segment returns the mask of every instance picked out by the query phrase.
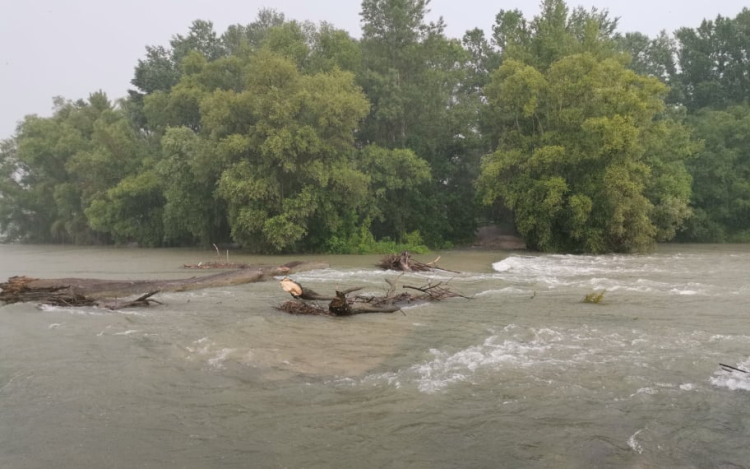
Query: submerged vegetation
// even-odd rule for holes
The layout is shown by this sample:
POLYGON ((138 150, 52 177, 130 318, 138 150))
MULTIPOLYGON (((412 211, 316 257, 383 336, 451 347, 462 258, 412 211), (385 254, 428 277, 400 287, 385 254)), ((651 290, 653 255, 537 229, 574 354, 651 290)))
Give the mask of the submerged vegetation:
POLYGON ((233 25, 219 35, 209 21, 194 21, 186 35, 174 35, 168 47, 151 45, 136 66, 128 96, 114 103, 100 91, 76 102, 55 97, 52 117, 26 116, 13 136, 0 143, 0 231, 8 241, 165 246, 234 243, 257 252, 309 251, 343 253, 426 251, 472 240, 479 220, 512 223, 531 249, 570 252, 629 252, 647 250, 659 241, 750 241, 750 70, 746 58, 750 44, 750 10, 651 38, 639 33, 622 33, 606 11, 571 8, 562 0, 542 0, 539 14, 529 20, 518 11, 499 11, 491 36, 476 28, 459 40, 446 37, 444 21, 426 22, 429 0, 362 0, 362 39, 329 25, 288 20, 279 12, 263 9, 252 23, 233 25))
POLYGON ((602 290, 601 292, 593 292, 586 294, 583 300, 581 301, 584 303, 596 304, 600 304, 602 301, 606 292, 606 290, 602 290))

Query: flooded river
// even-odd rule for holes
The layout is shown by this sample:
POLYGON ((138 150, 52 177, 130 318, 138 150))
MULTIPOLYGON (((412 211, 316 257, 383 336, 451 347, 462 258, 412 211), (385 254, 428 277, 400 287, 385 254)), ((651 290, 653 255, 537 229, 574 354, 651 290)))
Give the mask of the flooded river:
MULTIPOLYGON (((569 256, 485 251, 442 252, 441 265, 465 274, 404 275, 399 281, 414 285, 443 280, 472 298, 408 308, 401 314, 374 314, 347 318, 293 317, 272 308, 287 298, 276 282, 157 296, 164 306, 123 311, 19 305, 0 306, 0 469, 196 468, 750 468, 750 375, 720 371, 719 362, 750 370, 750 247, 668 245, 648 255, 569 256), (601 305, 580 303, 587 292, 607 290, 601 305)), ((180 268, 183 263, 213 260, 211 251, 155 250, 0 245, 0 280, 19 273, 36 277, 165 278, 197 275, 180 268)), ((396 273, 375 270, 376 256, 326 256, 332 267, 293 276, 295 280, 322 293, 360 285, 368 292, 379 293, 396 273)), ((292 259, 233 256, 234 261, 279 264, 292 259)), ((324 257, 298 256, 302 261, 324 257)))

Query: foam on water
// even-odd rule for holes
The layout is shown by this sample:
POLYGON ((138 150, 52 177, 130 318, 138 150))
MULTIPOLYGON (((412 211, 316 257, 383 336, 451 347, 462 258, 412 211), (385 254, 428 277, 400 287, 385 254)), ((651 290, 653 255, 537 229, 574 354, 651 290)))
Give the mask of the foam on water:
POLYGON ((72 307, 68 307, 49 305, 39 305, 38 309, 45 312, 62 312, 75 315, 101 316, 107 314, 103 310, 99 310, 92 308, 72 307))
MULTIPOLYGON (((370 386, 380 383, 398 387, 413 386, 420 392, 430 394, 442 392, 462 383, 480 384, 494 380, 504 380, 503 376, 512 376, 515 383, 519 384, 519 372, 528 386, 536 386, 540 383, 567 385, 564 376, 585 370, 589 373, 607 375, 613 368, 630 369, 627 373, 631 380, 629 384, 611 388, 612 398, 617 401, 632 399, 649 399, 653 396, 696 391, 696 385, 690 382, 665 380, 661 373, 656 377, 652 371, 663 362, 685 354, 685 350, 698 350, 701 344, 708 343, 712 335, 704 331, 685 332, 669 337, 639 329, 621 330, 617 332, 605 331, 585 325, 571 328, 547 327, 536 328, 509 324, 505 327, 489 330, 490 335, 478 344, 455 350, 433 348, 428 350, 431 358, 414 363, 399 370, 372 374, 358 381, 338 382, 349 385, 360 384, 370 386), (651 363, 652 357, 658 357, 659 364, 651 363)), ((720 372, 710 381, 715 385, 735 389, 750 390, 750 375, 720 372)), ((740 368, 750 368, 750 364, 740 364, 740 368)), ((743 341, 744 336, 732 337, 743 341)))
POLYGON ((54 305, 46 305, 42 304, 37 306, 38 309, 45 312, 58 312, 83 316, 104 316, 114 314, 119 314, 131 316, 147 316, 147 314, 130 310, 114 310, 91 307, 58 306, 54 305))
POLYGON ((235 349, 223 348, 216 353, 214 357, 208 359, 208 364, 216 368, 223 368, 223 362, 229 357, 231 353, 235 351, 235 349))
POLYGON ((719 387, 723 387, 733 391, 736 390, 750 391, 750 378, 747 378, 748 374, 741 374, 737 372, 733 372, 733 373, 720 376, 715 376, 710 379, 711 384, 719 387))
MULTIPOLYGON (((728 389, 733 391, 737 390, 746 391, 750 391, 750 373, 744 373, 737 371, 727 371, 721 370, 716 372, 709 380, 712 385, 719 387, 728 389)), ((733 366, 739 369, 746 370, 750 369, 750 357, 748 359, 733 366)))
POLYGON ((630 448, 640 454, 644 453, 643 452, 643 448, 642 445, 638 442, 637 437, 643 430, 643 429, 637 431, 628 439, 627 443, 630 448))
MULTIPOLYGON (((304 272, 289 276, 294 280, 301 283, 310 282, 347 282, 355 280, 359 282, 366 282, 376 284, 381 284, 384 278, 398 274, 399 273, 374 269, 340 270, 329 268, 304 272)), ((280 281, 284 276, 274 277, 280 281)))
POLYGON ((476 294, 473 296, 478 297, 492 295, 517 294, 522 294, 526 295, 532 293, 530 290, 520 288, 511 286, 512 287, 507 287, 499 289, 495 289, 483 291, 476 294))
MULTIPOLYGON (((398 276, 408 279, 431 280, 440 280, 445 281, 457 278, 464 280, 469 280, 474 278, 481 279, 487 276, 477 276, 476 274, 456 273, 442 271, 420 272, 412 272, 406 273, 397 271, 377 269, 373 267, 372 269, 362 269, 342 270, 329 268, 304 272, 289 276, 294 280, 301 283, 306 282, 347 282, 356 281, 360 283, 364 282, 368 282, 373 284, 382 285, 385 278, 391 278, 398 276)), ((279 276, 275 279, 281 280, 285 276, 279 276)))
POLYGON ((404 311, 412 310, 420 308, 428 307, 430 304, 426 302, 422 302, 424 303, 417 303, 410 305, 401 307, 401 310, 404 311))
POLYGON ((593 256, 552 255, 541 256, 513 256, 492 264, 493 269, 497 272, 498 277, 510 282, 550 289, 564 288, 603 289, 610 291, 620 291, 688 296, 718 294, 717 286, 694 282, 682 283, 658 281, 653 278, 674 269, 673 264, 679 262, 679 256, 659 257, 609 255, 593 256))
POLYGON ((542 255, 538 256, 513 256, 492 264, 493 269, 498 272, 514 272, 522 275, 543 274, 565 277, 577 275, 585 275, 590 276, 610 273, 616 271, 620 273, 633 274, 646 272, 657 273, 664 271, 659 265, 653 262, 655 258, 643 256, 604 255, 597 256, 587 255, 542 255))
MULTIPOLYGON (((238 353, 238 349, 225 347, 217 344, 207 337, 203 337, 192 342, 189 346, 183 347, 188 353, 187 359, 203 361, 213 368, 220 369, 224 369, 224 363, 229 359, 234 357, 238 353)), ((244 355, 245 358, 252 358, 253 352, 245 350, 244 355)))
POLYGON ((530 328, 520 327, 510 324, 487 338, 480 344, 471 346, 455 352, 436 349, 428 350, 434 358, 413 365, 399 371, 371 375, 362 380, 363 385, 384 381, 391 385, 400 386, 406 383, 414 383, 420 392, 430 394, 442 391, 454 384, 462 382, 473 383, 483 375, 509 369, 546 367, 552 371, 587 363, 593 363, 592 356, 602 351, 602 347, 611 346, 620 347, 625 345, 625 341, 618 337, 608 336, 601 336, 597 330, 585 327, 573 330, 557 330, 550 328, 530 328))

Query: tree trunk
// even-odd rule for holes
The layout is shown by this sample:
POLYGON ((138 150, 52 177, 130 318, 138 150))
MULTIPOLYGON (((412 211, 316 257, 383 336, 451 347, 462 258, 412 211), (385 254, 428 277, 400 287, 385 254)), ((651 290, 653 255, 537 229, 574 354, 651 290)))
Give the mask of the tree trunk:
POLYGON ((257 282, 267 280, 275 276, 286 275, 304 271, 327 268, 329 264, 318 262, 302 262, 296 261, 281 266, 271 267, 256 266, 199 277, 193 277, 185 279, 157 280, 135 280, 131 281, 71 278, 55 279, 39 279, 27 277, 10 277, 6 283, 0 283, 0 302, 8 303, 27 302, 36 302, 59 305, 72 305, 89 306, 96 305, 108 307, 108 304, 136 306, 135 302, 116 303, 112 299, 148 293, 139 303, 144 306, 148 304, 149 297, 157 292, 181 292, 209 288, 223 287, 257 282))

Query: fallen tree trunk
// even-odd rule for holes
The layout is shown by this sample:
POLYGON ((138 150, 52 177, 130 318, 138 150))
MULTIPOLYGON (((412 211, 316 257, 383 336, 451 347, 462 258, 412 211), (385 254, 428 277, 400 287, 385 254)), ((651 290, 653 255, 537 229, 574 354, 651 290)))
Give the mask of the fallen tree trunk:
POLYGON ((417 295, 406 292, 396 293, 397 287, 394 281, 386 279, 389 287, 384 296, 378 296, 358 295, 352 298, 346 297, 351 293, 362 290, 362 287, 356 287, 341 291, 336 291, 336 295, 332 297, 322 295, 303 287, 287 277, 280 282, 284 290, 290 293, 295 300, 284 302, 275 308, 293 315, 347 316, 370 313, 393 313, 405 306, 420 303, 444 300, 450 298, 457 298, 472 299, 453 291, 444 282, 430 283, 421 287, 416 287, 405 285, 401 288, 420 291, 422 294, 417 295), (331 301, 324 307, 319 301, 331 301))
POLYGON ((263 281, 277 276, 317 269, 327 268, 329 264, 318 262, 301 262, 297 261, 280 266, 271 267, 263 266, 251 267, 199 277, 193 277, 185 279, 155 280, 137 280, 131 281, 71 278, 55 279, 39 279, 21 276, 11 277, 4 283, 0 283, 0 301, 7 304, 21 302, 36 302, 55 305, 72 306, 102 306, 113 305, 117 308, 132 306, 145 306, 154 301, 150 296, 159 292, 181 292, 209 288, 225 287, 263 281), (144 296, 131 302, 116 302, 111 299, 140 295, 144 296))

